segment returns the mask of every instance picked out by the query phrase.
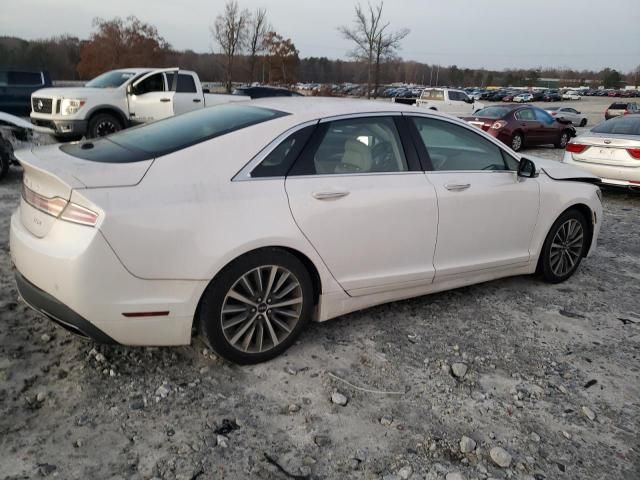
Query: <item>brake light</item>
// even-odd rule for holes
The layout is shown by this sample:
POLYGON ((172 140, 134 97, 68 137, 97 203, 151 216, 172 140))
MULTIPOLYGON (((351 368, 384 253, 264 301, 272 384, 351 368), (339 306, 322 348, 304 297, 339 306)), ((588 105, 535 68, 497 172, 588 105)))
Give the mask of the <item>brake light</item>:
POLYGON ((553 116, 556 116, 557 114, 557 112, 551 112, 552 117, 553 116))
POLYGON ((92 227, 96 225, 98 218, 98 214, 86 208, 74 203, 69 203, 62 213, 60 219, 71 222, 92 227))
POLYGON ((499 120, 495 122, 494 122, 491 127, 493 129, 500 129, 506 126, 507 124, 507 122, 503 120, 499 120))
POLYGON ((64 199, 60 197, 45 197, 28 188, 27 186, 23 184, 22 197, 25 201, 27 203, 34 208, 46 214, 57 218, 67 205, 68 202, 64 199))
POLYGON ((26 203, 38 210, 53 217, 70 222, 88 226, 95 226, 98 219, 98 214, 86 208, 66 200, 60 197, 45 197, 28 188, 23 183, 22 196, 26 203))
POLYGON ((589 147, 586 145, 575 143, 568 143, 566 147, 566 151, 572 153, 578 153, 578 154, 583 152, 589 147))
POLYGON ((634 159, 640 160, 640 148, 631 148, 626 150, 634 159))

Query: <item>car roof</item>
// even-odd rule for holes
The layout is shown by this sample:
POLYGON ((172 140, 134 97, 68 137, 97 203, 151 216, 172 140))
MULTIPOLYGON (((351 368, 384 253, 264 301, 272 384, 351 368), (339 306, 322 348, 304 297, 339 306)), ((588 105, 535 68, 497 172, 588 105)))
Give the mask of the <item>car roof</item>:
POLYGON ((251 100, 249 105, 282 111, 290 114, 301 122, 330 117, 348 115, 356 115, 370 113, 401 112, 438 114, 449 119, 454 117, 431 110, 398 103, 380 100, 353 99, 322 97, 302 97, 271 97, 251 100))

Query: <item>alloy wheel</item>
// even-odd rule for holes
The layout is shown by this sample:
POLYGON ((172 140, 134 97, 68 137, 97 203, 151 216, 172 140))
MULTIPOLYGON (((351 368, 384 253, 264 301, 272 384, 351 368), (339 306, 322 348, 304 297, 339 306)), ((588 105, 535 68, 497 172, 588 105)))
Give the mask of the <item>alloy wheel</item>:
POLYGON ((560 146, 561 148, 565 148, 568 142, 569 138, 568 134, 566 132, 561 134, 560 142, 560 146))
POLYGON ((519 135, 515 135, 512 139, 512 148, 514 151, 518 151, 521 149, 522 145, 522 137, 519 135))
POLYGON ((96 136, 99 137, 105 136, 115 132, 120 131, 118 127, 113 121, 109 120, 100 121, 96 127, 96 136))
POLYGON ((552 242, 550 253, 550 265, 553 273, 559 277, 567 275, 576 265, 579 261, 582 254, 584 243, 584 231, 581 223, 573 217, 562 224, 557 230, 552 242))
POLYGON ((221 325, 225 338, 232 347, 242 352, 251 353, 264 353, 278 346, 290 335, 301 318, 303 306, 303 294, 300 282, 292 272, 280 266, 266 265, 251 270, 242 275, 226 293, 221 310, 221 325))

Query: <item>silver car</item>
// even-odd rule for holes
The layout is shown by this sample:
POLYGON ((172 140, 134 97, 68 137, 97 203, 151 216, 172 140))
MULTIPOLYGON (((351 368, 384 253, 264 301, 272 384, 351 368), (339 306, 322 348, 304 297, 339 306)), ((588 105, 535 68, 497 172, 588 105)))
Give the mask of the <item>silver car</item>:
POLYGON ((567 107, 558 106, 556 107, 551 107, 544 109, 555 118, 560 119, 564 119, 571 122, 575 126, 585 127, 587 124, 587 117, 580 112, 573 108, 567 107))

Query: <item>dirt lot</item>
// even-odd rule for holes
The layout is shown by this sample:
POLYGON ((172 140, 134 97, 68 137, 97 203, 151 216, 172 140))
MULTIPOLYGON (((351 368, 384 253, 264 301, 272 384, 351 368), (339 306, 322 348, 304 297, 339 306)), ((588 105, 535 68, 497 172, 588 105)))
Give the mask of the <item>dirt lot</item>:
MULTIPOLYGON (((192 346, 180 348, 133 348, 100 346, 77 339, 25 307, 17 297, 8 248, 9 216, 18 203, 21 173, 16 167, 0 185, 0 477, 8 479, 36 478, 165 479, 351 479, 595 479, 638 480, 640 470, 640 194, 605 190, 605 217, 598 248, 568 283, 552 286, 530 277, 512 278, 374 308, 309 328, 288 354, 260 366, 238 367, 215 358, 197 338, 192 346), (345 406, 332 402, 335 391, 347 397, 345 406)), ((590 126, 602 117, 606 100, 582 100, 578 106, 591 113, 590 126)), ((544 147, 529 153, 557 159, 562 152, 544 147)))

